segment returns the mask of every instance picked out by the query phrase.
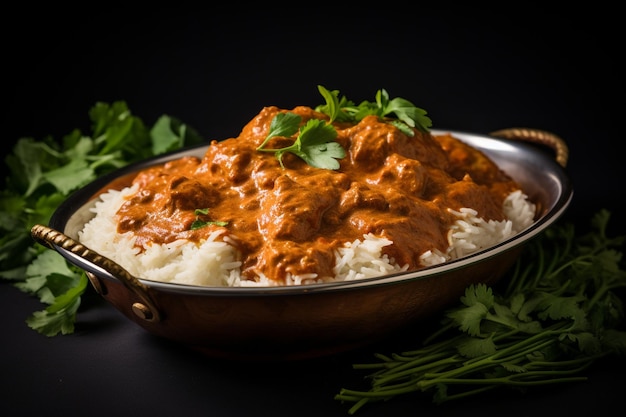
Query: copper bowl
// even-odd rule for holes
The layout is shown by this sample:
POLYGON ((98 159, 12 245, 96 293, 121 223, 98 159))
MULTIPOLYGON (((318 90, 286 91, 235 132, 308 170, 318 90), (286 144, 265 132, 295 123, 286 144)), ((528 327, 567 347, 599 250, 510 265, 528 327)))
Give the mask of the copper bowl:
POLYGON ((297 286, 259 288, 242 287, 232 288, 202 287, 150 281, 133 277, 119 265, 79 243, 76 234, 93 215, 88 209, 94 205, 94 197, 108 184, 122 181, 139 170, 187 155, 203 156, 208 144, 133 164, 100 178, 76 192, 57 208, 48 226, 35 225, 30 232, 36 241, 57 251, 71 263, 85 270, 94 289, 125 316, 152 334, 181 343, 215 357, 256 360, 285 360, 309 358, 333 354, 370 344, 410 324, 430 316, 457 301, 468 285, 480 282, 493 285, 510 269, 526 243, 547 228, 561 216, 571 202, 573 190, 565 168, 568 156, 566 144, 557 136, 548 132, 523 128, 514 128, 483 135, 463 132, 434 130, 433 134, 450 133, 484 152, 519 183, 538 209, 535 223, 514 237, 493 247, 450 262, 416 271, 354 281, 297 286))

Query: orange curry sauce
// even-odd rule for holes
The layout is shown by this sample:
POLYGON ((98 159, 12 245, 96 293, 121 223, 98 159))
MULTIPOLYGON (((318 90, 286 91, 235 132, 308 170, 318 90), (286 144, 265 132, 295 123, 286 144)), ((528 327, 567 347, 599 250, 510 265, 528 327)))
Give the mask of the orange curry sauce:
MULTIPOLYGON (((316 273, 321 277, 332 278, 335 261, 334 249, 370 233, 394 241, 383 251, 401 265, 408 264, 410 270, 420 268, 419 256, 424 252, 436 248, 445 252, 448 246, 447 233, 455 218, 447 209, 474 208, 483 219, 503 220, 503 198, 520 187, 482 153, 449 135, 434 135, 417 131, 412 138, 376 116, 368 116, 357 124, 334 124, 338 132, 337 140, 347 152, 337 171, 312 167, 293 154, 284 154, 282 167, 274 154, 257 150, 267 136, 272 119, 279 112, 287 110, 267 106, 245 126, 238 137, 212 142, 203 158, 186 157, 141 171, 132 182, 139 184, 139 192, 119 209, 118 233, 132 231, 137 237, 136 244, 169 242, 179 239, 202 240, 218 228, 223 228, 240 251, 242 264, 242 279, 254 279, 259 271, 271 279, 283 281, 288 272, 294 275, 316 273), (196 209, 208 209, 208 214, 199 216, 200 220, 226 222, 226 226, 210 225, 191 231, 191 225, 197 218, 196 209)), ((303 124, 311 118, 328 120, 327 116, 308 107, 300 106, 288 111, 301 115, 303 124)), ((274 138, 268 147, 275 149, 290 145, 294 138, 274 138)))

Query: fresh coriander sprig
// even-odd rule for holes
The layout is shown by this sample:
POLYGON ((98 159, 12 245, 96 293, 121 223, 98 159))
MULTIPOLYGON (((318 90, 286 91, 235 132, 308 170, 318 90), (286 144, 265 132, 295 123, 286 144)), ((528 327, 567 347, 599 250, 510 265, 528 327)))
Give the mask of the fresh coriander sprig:
POLYGON ((201 216, 206 216, 209 211, 208 207, 203 209, 198 209, 194 210, 194 214, 196 215, 196 219, 192 223, 190 227, 191 230, 196 230, 209 225, 226 226, 228 225, 228 222, 220 221, 206 221, 201 219, 201 216))
POLYGON ((285 153, 292 153, 304 160, 307 164, 318 168, 336 170, 340 165, 336 158, 342 159, 347 154, 338 142, 334 142, 338 133, 332 125, 322 120, 310 119, 300 128, 301 117, 293 112, 278 113, 272 120, 269 132, 264 141, 256 150, 266 152, 274 152, 281 165, 285 169, 282 158, 285 153), (292 145, 278 149, 269 149, 265 147, 271 138, 278 137, 290 137, 298 132, 298 136, 292 145))
POLYGON ((423 341, 423 346, 415 350, 389 355, 375 354, 379 362, 368 364, 355 364, 354 369, 369 370, 370 390, 341 389, 334 399, 354 405, 347 411, 352 415, 368 403, 389 400, 398 396, 417 392, 430 393, 435 404, 456 400, 505 386, 522 388, 586 380, 581 373, 599 359, 612 355, 626 355, 626 332, 620 329, 624 316, 623 304, 613 291, 626 288, 626 272, 623 268, 622 251, 626 236, 610 238, 606 233, 610 212, 601 209, 592 219, 592 232, 577 237, 571 224, 557 224, 548 229, 537 239, 530 242, 518 261, 502 294, 483 284, 473 285, 467 288, 459 306, 447 311, 439 330, 423 341))
POLYGON ((319 84, 318 89, 327 102, 323 105, 316 106, 316 110, 329 116, 331 120, 357 122, 369 115, 375 115, 386 119, 388 123, 392 124, 409 136, 414 136, 413 127, 423 132, 428 132, 432 125, 432 121, 427 115, 426 111, 416 106, 408 100, 398 97, 390 100, 388 93, 385 89, 378 90, 375 97, 375 102, 363 101, 357 106, 343 95, 340 99, 338 90, 331 91, 320 85, 319 84))
POLYGON ((345 158, 346 152, 336 141, 337 133, 332 122, 358 122, 368 115, 376 115, 384 119, 409 136, 414 136, 413 128, 427 132, 432 125, 431 119, 427 115, 426 111, 413 105, 410 101, 402 98, 395 98, 390 100, 387 91, 383 89, 377 91, 375 102, 363 101, 358 105, 344 96, 339 97, 339 90, 329 90, 318 84, 318 90, 325 100, 325 104, 317 106, 315 110, 329 116, 328 122, 315 119, 311 119, 300 129, 301 117, 291 112, 281 113, 275 116, 270 125, 270 130, 263 142, 256 150, 266 152, 274 152, 282 167, 285 169, 282 158, 285 153, 291 153, 296 155, 312 166, 325 169, 338 169, 340 165, 337 159, 345 158), (265 147, 270 139, 276 137, 290 137, 296 134, 299 129, 299 134, 292 145, 278 149, 269 149, 265 147))

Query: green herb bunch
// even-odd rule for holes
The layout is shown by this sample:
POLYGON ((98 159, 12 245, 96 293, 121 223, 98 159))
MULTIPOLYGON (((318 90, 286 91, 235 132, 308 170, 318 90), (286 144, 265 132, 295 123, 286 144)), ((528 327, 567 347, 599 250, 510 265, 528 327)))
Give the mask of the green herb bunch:
POLYGON ((380 354, 375 355, 379 362, 368 364, 355 364, 353 368, 373 372, 366 377, 371 387, 367 390, 341 389, 335 399, 352 405, 348 413, 353 414, 367 403, 386 401, 398 396, 416 392, 429 393, 436 404, 455 400, 504 386, 520 388, 584 380, 583 371, 596 361, 609 355, 623 356, 626 352, 626 332, 622 327, 624 315, 623 303, 616 292, 626 288, 626 272, 623 268, 623 247, 626 236, 609 237, 606 230, 611 213, 602 209, 593 217, 591 231, 586 234, 576 235, 573 225, 564 223, 554 224, 526 247, 510 276, 504 278, 502 291, 480 284, 468 287, 458 306, 446 312, 440 330, 428 337, 418 349, 388 356, 380 354))
POLYGON ((426 133, 432 125, 431 119, 427 115, 426 111, 413 105, 410 101, 399 97, 390 100, 387 91, 383 89, 377 91, 375 102, 363 101, 358 105, 340 94, 338 90, 329 90, 319 84, 318 89, 325 100, 325 104, 316 106, 315 110, 329 116, 329 122, 316 119, 310 119, 301 127, 302 119, 299 115, 289 112, 277 114, 271 122, 270 129, 264 141, 256 150, 264 152, 273 152, 284 169, 283 154, 291 153, 301 158, 309 165, 318 168, 336 170, 340 166, 337 159, 342 159, 346 154, 345 150, 336 142, 337 132, 332 123, 336 121, 355 123, 370 115, 375 115, 395 126, 410 137, 415 135, 414 128, 426 133), (298 134, 292 145, 277 149, 266 148, 268 142, 275 137, 291 137, 298 134))
POLYGON ((84 134, 76 129, 58 141, 50 136, 38 141, 32 138, 20 138, 6 159, 9 172, 5 187, 0 192, 0 277, 11 281, 21 291, 38 297, 40 301, 48 306, 45 310, 36 312, 26 320, 29 327, 47 336, 72 333, 74 329, 75 316, 88 281, 83 271, 68 263, 55 251, 34 243, 29 231, 34 224, 47 224, 53 212, 71 193, 102 175, 125 165, 203 141, 197 132, 174 118, 164 115, 149 129, 140 118, 132 115, 124 101, 118 101, 111 104, 97 102, 90 110, 89 115, 92 125, 90 134, 84 134))

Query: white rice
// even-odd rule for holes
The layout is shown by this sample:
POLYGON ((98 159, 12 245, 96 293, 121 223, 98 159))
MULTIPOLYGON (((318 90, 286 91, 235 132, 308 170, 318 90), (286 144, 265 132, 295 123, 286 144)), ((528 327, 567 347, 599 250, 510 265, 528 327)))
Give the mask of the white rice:
MULTIPOLYGON (((130 232, 117 234, 116 213, 126 199, 136 192, 136 186, 117 191, 113 190, 101 195, 93 210, 95 216, 79 234, 79 241, 98 253, 115 261, 136 277, 157 281, 206 286, 274 286, 280 284, 259 273, 257 281, 241 280, 237 249, 221 236, 222 232, 215 232, 205 241, 198 244, 184 240, 180 240, 167 244, 149 244, 142 253, 134 245, 135 236, 130 232)), ((450 212, 458 217, 448 233, 449 249, 444 253, 437 250, 426 251, 420 258, 423 266, 436 265, 490 247, 515 235, 534 222, 535 207, 520 190, 510 194, 504 202, 504 213, 508 219, 500 222, 479 218, 475 210, 468 208, 450 212)), ((379 276, 408 269, 382 253, 382 249, 393 242, 384 238, 368 234, 337 249, 334 281, 353 280, 379 276)), ((290 276, 284 285, 298 285, 328 281, 313 274, 290 276)))

